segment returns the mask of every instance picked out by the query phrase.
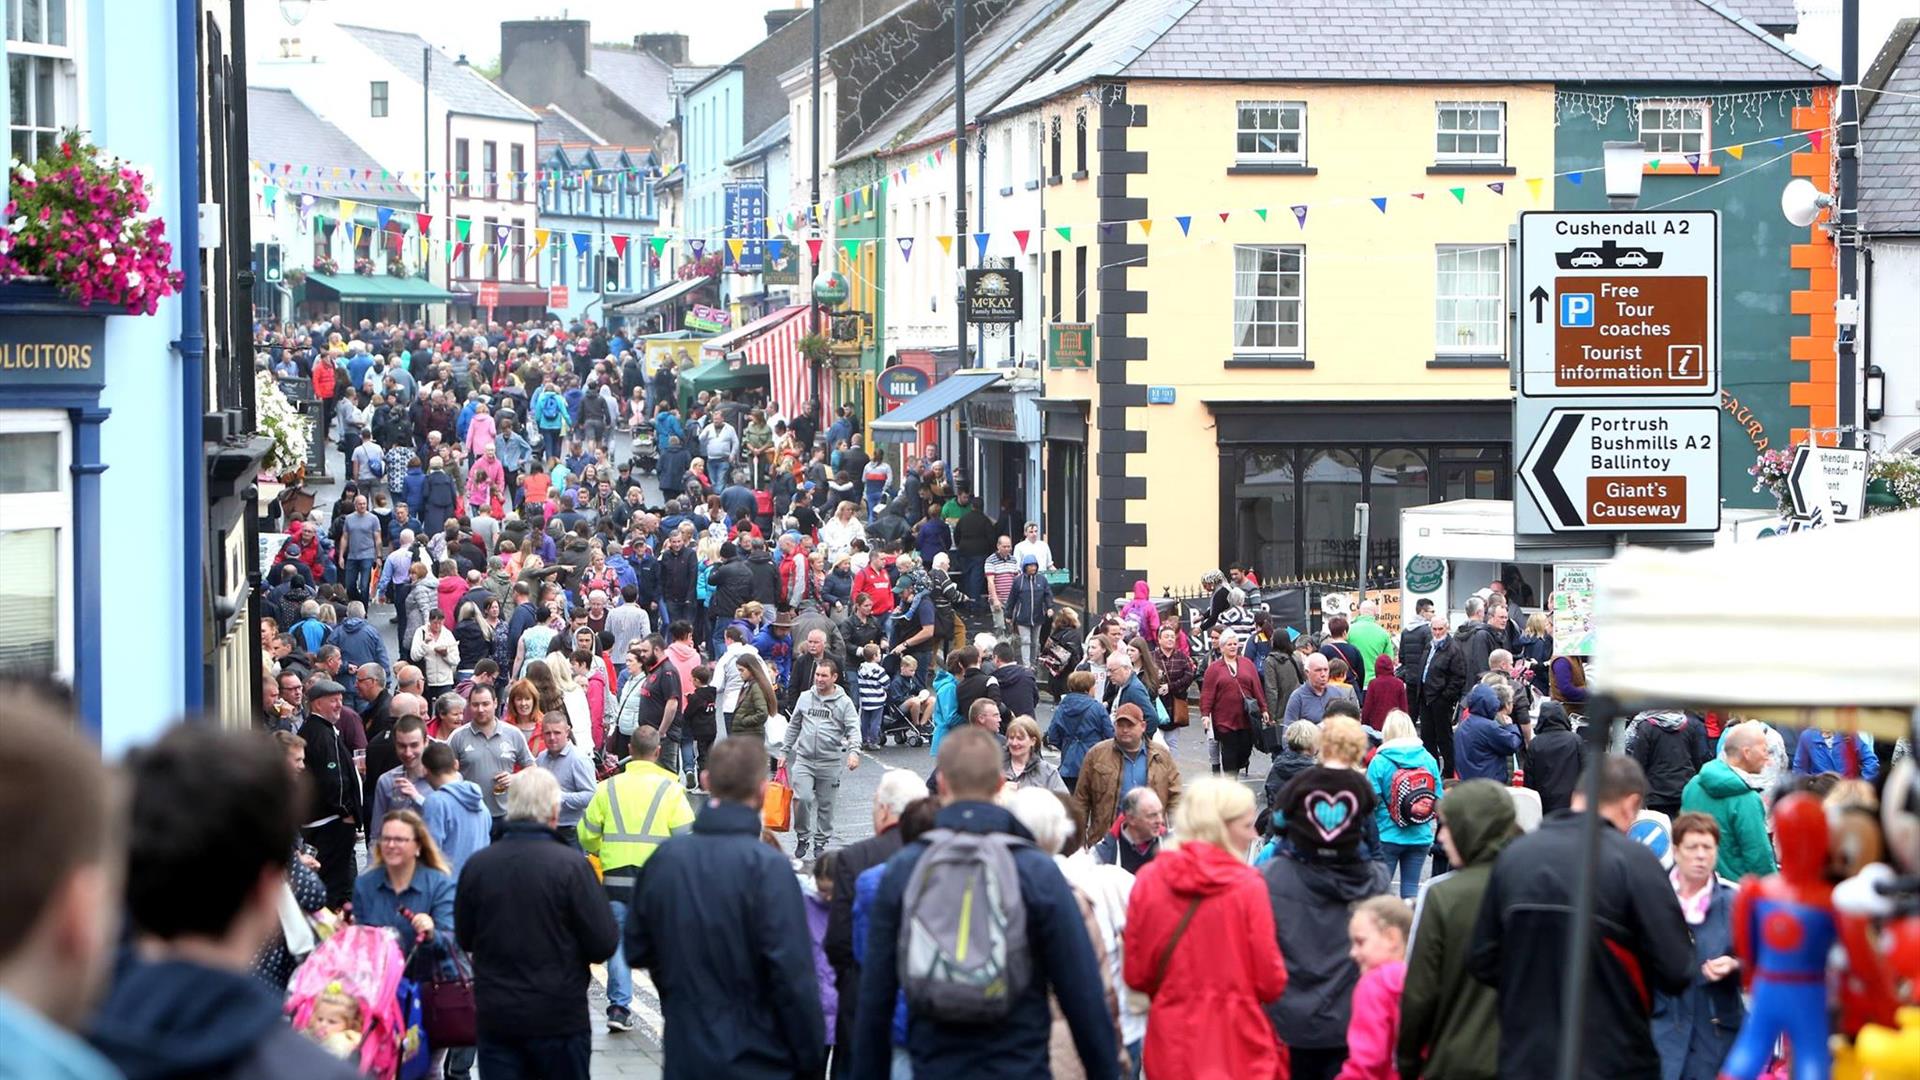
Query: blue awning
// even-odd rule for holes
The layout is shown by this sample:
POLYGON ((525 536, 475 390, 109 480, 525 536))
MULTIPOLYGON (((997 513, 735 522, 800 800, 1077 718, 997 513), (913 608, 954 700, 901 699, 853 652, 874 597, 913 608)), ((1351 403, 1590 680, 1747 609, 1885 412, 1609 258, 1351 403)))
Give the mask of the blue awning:
POLYGON ((958 405, 977 392, 999 384, 1002 380, 1001 372, 994 370, 962 369, 874 420, 871 425, 872 436, 876 442, 900 443, 916 441, 918 426, 958 405))

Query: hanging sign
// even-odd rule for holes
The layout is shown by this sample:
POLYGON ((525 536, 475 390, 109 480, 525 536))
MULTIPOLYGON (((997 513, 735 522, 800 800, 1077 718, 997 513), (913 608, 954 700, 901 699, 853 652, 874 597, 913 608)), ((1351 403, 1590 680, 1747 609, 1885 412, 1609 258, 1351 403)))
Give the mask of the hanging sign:
POLYGON ((898 403, 917 396, 928 388, 929 382, 927 374, 919 369, 902 365, 887 369, 879 378, 877 386, 882 395, 898 403))
POLYGON ((1047 351, 1049 367, 1055 369, 1083 369, 1091 367, 1093 348, 1093 326, 1088 323, 1051 323, 1047 331, 1047 351))
POLYGON ((1857 521, 1863 513, 1869 461, 1868 451, 1860 448, 1828 447, 1801 445, 1786 478, 1796 517, 1810 517, 1814 508, 1818 506, 1828 521, 1857 521))
POLYGON ((725 309, 701 305, 692 305, 685 316, 683 324, 685 329, 696 332, 714 334, 725 332, 731 322, 731 313, 725 309))
POLYGON ((996 269, 968 269, 966 273, 965 305, 967 322, 989 324, 1010 324, 1020 322, 1022 315, 1022 279, 1020 270, 996 269))

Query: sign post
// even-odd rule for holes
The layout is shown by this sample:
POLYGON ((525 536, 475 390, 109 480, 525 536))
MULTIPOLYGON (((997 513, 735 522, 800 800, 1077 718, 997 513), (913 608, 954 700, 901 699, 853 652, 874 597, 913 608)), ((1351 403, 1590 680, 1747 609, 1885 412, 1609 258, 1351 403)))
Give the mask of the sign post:
POLYGON ((497 282, 491 281, 484 281, 479 284, 477 299, 479 306, 487 311, 487 320, 490 324, 493 320, 493 313, 498 304, 499 294, 499 287, 497 282))
POLYGON ((1828 447, 1801 445, 1788 474, 1788 486, 1795 517, 1810 518, 1816 506, 1829 521, 1854 521, 1862 517, 1869 466, 1869 454, 1865 448, 1828 447))
POLYGON ((1699 532, 1717 530, 1720 520, 1718 215, 1710 211, 1525 212, 1520 219, 1515 448, 1523 495, 1515 498, 1515 535, 1644 531, 1699 532))
POLYGON ((549 287, 549 308, 556 310, 563 310, 569 305, 569 293, 568 286, 556 284, 549 287))

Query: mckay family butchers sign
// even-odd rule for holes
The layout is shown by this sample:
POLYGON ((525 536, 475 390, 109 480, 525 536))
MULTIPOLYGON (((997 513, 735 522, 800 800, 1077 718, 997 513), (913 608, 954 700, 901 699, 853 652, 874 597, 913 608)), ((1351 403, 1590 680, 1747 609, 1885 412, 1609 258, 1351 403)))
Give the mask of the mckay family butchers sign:
POLYGON ((967 321, 975 323, 1008 324, 1020 322, 1022 315, 1022 277, 1019 270, 992 268, 988 269, 967 269, 966 274, 965 304, 967 321))

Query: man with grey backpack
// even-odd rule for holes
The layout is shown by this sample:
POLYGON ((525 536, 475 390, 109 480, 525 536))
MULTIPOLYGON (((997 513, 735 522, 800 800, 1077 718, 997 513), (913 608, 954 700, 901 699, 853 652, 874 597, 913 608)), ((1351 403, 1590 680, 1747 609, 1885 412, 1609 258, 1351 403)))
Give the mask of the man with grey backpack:
POLYGON ((940 811, 934 828, 889 859, 869 915, 870 962, 862 967, 856 1030, 841 1036, 842 1046, 851 1045, 856 1076, 887 1076, 891 1054, 889 1035, 896 992, 904 990, 908 1012, 907 1044, 916 1080, 1026 1078, 1049 1075, 1050 992, 1057 1000, 1090 1080, 1109 1080, 1117 1076, 1115 1033, 1105 1003, 1103 984, 1074 894, 1050 857, 1039 850, 1024 827, 992 801, 1003 783, 1000 746, 986 730, 966 726, 945 735, 938 757, 940 811), (893 947, 892 963, 881 949, 893 947))

